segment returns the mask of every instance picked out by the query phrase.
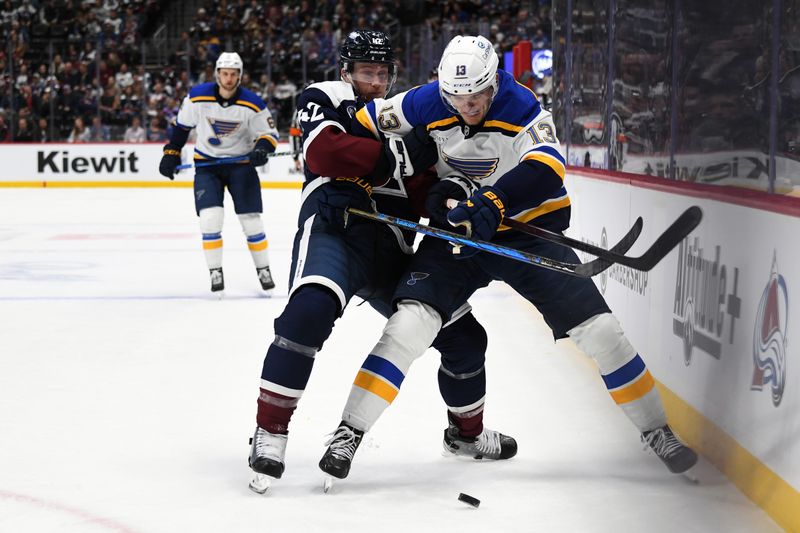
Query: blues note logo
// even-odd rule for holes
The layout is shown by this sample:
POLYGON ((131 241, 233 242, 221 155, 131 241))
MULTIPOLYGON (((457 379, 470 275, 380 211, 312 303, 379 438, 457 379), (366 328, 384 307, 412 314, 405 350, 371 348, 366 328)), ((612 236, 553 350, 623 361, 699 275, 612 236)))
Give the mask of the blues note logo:
POLYGON ((786 382, 786 367, 788 312, 789 308, 787 286, 784 277, 778 273, 776 256, 774 255, 769 279, 760 300, 756 317, 753 338, 753 357, 754 369, 750 389, 760 391, 766 387, 770 388, 772 403, 776 408, 781 402, 786 382))
POLYGON ((457 158, 442 152, 442 157, 445 162, 453 168, 461 172, 467 177, 476 180, 487 178, 496 171, 499 160, 499 158, 481 159, 473 159, 457 158))
POLYGON ((241 124, 240 122, 229 121, 212 118, 213 117, 208 117, 207 119, 215 135, 215 136, 208 138, 209 145, 216 146, 221 144, 221 139, 232 134, 237 131, 241 124))
POLYGON ((410 286, 414 285, 419 281, 423 280, 429 277, 429 273, 419 272, 411 272, 410 278, 406 283, 410 286))

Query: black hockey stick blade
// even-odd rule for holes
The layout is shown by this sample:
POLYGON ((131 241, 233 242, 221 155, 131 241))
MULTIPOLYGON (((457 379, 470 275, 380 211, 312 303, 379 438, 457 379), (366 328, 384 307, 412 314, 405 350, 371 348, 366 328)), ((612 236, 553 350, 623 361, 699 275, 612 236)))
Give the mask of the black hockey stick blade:
POLYGON ((445 240, 454 244, 470 247, 532 265, 579 277, 590 277, 603 271, 614 263, 598 259, 585 264, 564 262, 537 255, 485 241, 469 238, 463 235, 377 212, 370 212, 348 207, 346 213, 406 229, 445 240))
MULTIPOLYGON (((627 258, 623 252, 613 251, 617 249, 616 245, 608 250, 592 244, 565 236, 565 235, 541 228, 528 223, 523 222, 508 218, 504 218, 501 224, 518 231, 541 238, 548 241, 588 253, 602 259, 618 262, 627 258)), ((643 226, 643 221, 642 217, 638 217, 634 224, 620 242, 631 242, 624 251, 629 249, 641 233, 643 226)))

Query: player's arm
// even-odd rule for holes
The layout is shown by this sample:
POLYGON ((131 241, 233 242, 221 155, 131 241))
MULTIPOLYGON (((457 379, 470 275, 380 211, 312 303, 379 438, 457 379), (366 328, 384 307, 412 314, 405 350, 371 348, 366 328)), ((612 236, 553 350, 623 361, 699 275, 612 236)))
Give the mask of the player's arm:
POLYGON ((181 162, 181 152, 188 139, 191 129, 195 127, 196 123, 195 115, 197 110, 187 95, 182 104, 178 114, 175 119, 168 143, 164 146, 162 158, 159 165, 159 172, 170 180, 174 179, 174 175, 177 167, 181 162))
POLYGON ((277 147, 279 136, 275 123, 269 110, 263 104, 263 108, 252 116, 248 122, 250 131, 254 134, 256 141, 253 149, 248 156, 251 165, 255 167, 265 165, 270 154, 274 152, 277 147))

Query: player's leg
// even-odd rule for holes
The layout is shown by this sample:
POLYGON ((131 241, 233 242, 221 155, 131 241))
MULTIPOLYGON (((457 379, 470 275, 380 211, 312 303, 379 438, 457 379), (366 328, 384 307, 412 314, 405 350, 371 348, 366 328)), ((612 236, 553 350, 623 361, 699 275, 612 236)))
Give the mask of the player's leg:
POLYGON ((216 292, 224 290, 224 280, 222 266, 223 241, 221 233, 224 219, 223 202, 224 187, 222 181, 210 171, 202 168, 196 170, 194 185, 195 206, 199 219, 199 225, 201 230, 203 250, 211 280, 211 291, 216 292))
MULTIPOLYGON (((582 351, 594 359, 611 397, 648 441, 659 441, 652 447, 673 472, 686 470, 696 462, 696 454, 677 439, 669 428, 661 400, 653 379, 642 358, 628 340, 593 281, 537 268, 520 268, 505 259, 497 260, 483 256, 480 261, 498 266, 493 273, 508 283, 518 292, 535 305, 551 328, 556 339, 569 336, 582 351)), ((525 239, 522 246, 532 253, 568 262, 578 262, 578 257, 571 249, 537 239, 525 239)))
POLYGON ((268 291, 276 287, 269 266, 268 243, 261 216, 263 208, 259 177, 255 169, 249 165, 232 165, 229 174, 228 187, 234 203, 234 207, 246 238, 259 281, 263 290, 268 291))
POLYGON ((438 374, 439 390, 448 408, 448 427, 444 432, 444 448, 448 453, 480 459, 509 459, 517 453, 517 444, 514 438, 484 427, 483 416, 486 391, 485 353, 487 346, 487 336, 485 330, 470 311, 444 325, 432 345, 441 353, 441 364, 438 374))

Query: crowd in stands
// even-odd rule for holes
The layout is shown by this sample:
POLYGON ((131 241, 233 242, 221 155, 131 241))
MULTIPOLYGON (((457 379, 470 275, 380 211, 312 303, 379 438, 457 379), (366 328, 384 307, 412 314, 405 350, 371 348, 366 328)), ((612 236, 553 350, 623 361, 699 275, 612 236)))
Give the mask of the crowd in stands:
POLYGON ((237 51, 246 63, 242 85, 256 92, 266 101, 282 131, 288 130, 297 92, 308 82, 338 78, 338 44, 352 28, 380 28, 395 36, 407 25, 428 25, 433 32, 472 33, 481 22, 501 54, 523 38, 533 41, 535 47, 549 47, 549 3, 476 0, 374 0, 366 3, 349 0, 309 1, 205 0, 179 40, 167 42, 166 64, 152 64, 145 53, 149 38, 162 22, 169 0, 6 0, 0 3, 0 24, 5 47, 0 50, 0 142, 100 142, 105 141, 164 142, 181 102, 192 85, 214 80, 214 64, 221 51, 237 51))

